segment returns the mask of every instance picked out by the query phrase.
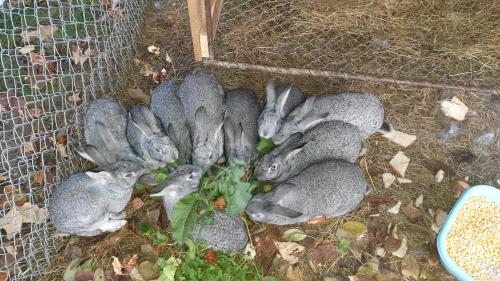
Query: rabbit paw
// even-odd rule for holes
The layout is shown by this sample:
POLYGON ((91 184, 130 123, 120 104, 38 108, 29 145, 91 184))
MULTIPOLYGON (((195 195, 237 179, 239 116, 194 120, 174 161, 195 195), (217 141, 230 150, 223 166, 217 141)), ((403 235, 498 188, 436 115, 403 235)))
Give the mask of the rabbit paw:
POLYGON ((106 222, 105 222, 99 227, 102 232, 113 232, 119 229, 124 226, 127 222, 126 220, 119 220, 111 219, 106 222))

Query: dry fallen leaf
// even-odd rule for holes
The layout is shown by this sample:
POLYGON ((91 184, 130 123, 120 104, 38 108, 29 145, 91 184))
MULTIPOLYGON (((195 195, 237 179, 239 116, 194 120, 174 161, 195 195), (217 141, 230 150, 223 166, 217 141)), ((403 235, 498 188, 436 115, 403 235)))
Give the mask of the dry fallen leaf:
POLYGON ((368 196, 368 201, 371 205, 376 206, 383 205, 394 202, 394 199, 390 197, 386 196, 377 195, 373 195, 369 197, 368 196))
POLYGON ((298 229, 289 229, 284 232, 282 237, 287 241, 296 242, 304 240, 307 236, 304 232, 298 229))
POLYGON ((150 96, 145 93, 144 92, 144 91, 138 88, 131 88, 133 89, 128 89, 127 92, 128 97, 130 97, 133 102, 140 103, 149 104, 150 102, 150 96))
POLYGON ((113 261, 112 262, 113 270, 115 274, 119 275, 123 275, 122 266, 122 265, 120 261, 117 257, 113 256, 112 257, 113 261))
POLYGON ((83 270, 77 271, 74 277, 74 281, 93 281, 94 279, 94 272, 93 272, 89 269, 85 269, 83 270))
POLYGON ((8 281, 8 273, 3 271, 0 271, 0 281, 8 281))
POLYGON ((367 232, 367 226, 364 224, 360 222, 356 221, 348 221, 341 226, 341 228, 347 231, 351 234, 354 239, 363 235, 367 232))
POLYGON ((30 117, 35 118, 41 117, 40 116, 42 112, 42 109, 41 109, 37 107, 33 107, 33 108, 28 109, 28 114, 29 112, 30 117))
POLYGON ((250 243, 248 243, 243 253, 244 259, 248 261, 251 261, 255 259, 256 255, 256 251, 252 244, 250 243))
POLYGON ((157 47, 152 45, 153 46, 150 46, 147 48, 148 52, 156 55, 160 55, 160 48, 157 47))
POLYGON ((467 114, 468 110, 468 108, 458 97, 454 96, 451 100, 444 100, 440 102, 442 113, 443 111, 444 115, 458 121, 463 121, 465 118, 467 114))
POLYGON ((288 281, 302 281, 302 274, 300 270, 297 266, 291 265, 289 265, 286 271, 286 277, 288 281))
POLYGON ((6 176, 1 176, 0 174, 0 182, 7 181, 8 179, 8 177, 6 176))
POLYGON ((32 38, 37 38, 42 41, 48 41, 53 38, 53 34, 59 29, 56 25, 40 25, 39 27, 38 25, 38 30, 31 30, 33 31, 24 30, 21 34, 23 44, 24 43, 28 43, 30 42, 32 38))
POLYGON ((408 249, 407 245, 407 241, 405 237, 403 237, 401 243, 401 245, 399 249, 393 252, 392 251, 392 256, 393 255, 400 258, 404 257, 406 254, 408 249))
POLYGON ((423 194, 420 194, 415 201, 415 207, 420 208, 423 202, 423 194))
POLYGON ((431 229, 438 234, 441 227, 445 221, 448 215, 447 213, 440 209, 438 209, 437 208, 435 217, 431 226, 431 229))
POLYGON ((410 158, 405 155, 402 151, 400 151, 390 160, 389 164, 392 170, 400 177, 405 178, 405 173, 410 161, 410 158))
POLYGON ((90 48, 85 49, 87 50, 83 50, 77 45, 75 45, 71 47, 72 55, 73 60, 75 65, 83 65, 90 57, 91 53, 92 53, 90 48))
POLYGON ((394 214, 398 214, 400 210, 401 205, 401 201, 398 201, 394 206, 387 210, 388 213, 394 214))
POLYGON ((29 223, 46 220, 48 217, 48 211, 46 207, 41 208, 36 205, 32 205, 30 202, 26 202, 21 206, 19 206, 18 211, 18 216, 22 217, 22 222, 25 223, 29 223))
POLYGON ((406 134, 406 133, 399 131, 395 129, 391 129, 391 131, 387 133, 382 133, 383 136, 393 142, 405 148, 409 146, 414 143, 417 138, 415 135, 406 134))
POLYGON ((172 63, 172 59, 169 55, 168 52, 165 52, 165 59, 168 63, 172 63))
POLYGON ((397 239, 390 235, 389 235, 385 238, 384 243, 384 251, 387 253, 391 253, 399 249, 400 248, 402 243, 401 240, 397 239))
POLYGON ((451 188, 454 192, 454 196, 455 198, 459 198, 463 191, 464 191, 471 186, 466 182, 462 180, 456 180, 451 184, 451 188))
POLYGON ((224 209, 226 206, 226 204, 224 196, 221 196, 217 197, 213 202, 212 201, 214 208, 219 209, 224 209))
POLYGON ((132 207, 132 208, 136 210, 141 208, 144 204, 144 202, 139 198, 137 197, 132 200, 131 200, 130 204, 132 207))
POLYGON ((35 46, 31 45, 27 46, 25 46, 18 49, 19 52, 24 55, 29 53, 35 50, 35 46))
POLYGON ((403 259, 401 268, 401 272, 404 277, 409 278, 413 278, 414 280, 418 280, 420 275, 420 267, 416 259, 410 254, 411 255, 406 255, 403 259))
POLYGON ((402 211, 408 218, 413 219, 414 219, 422 215, 422 211, 414 206, 413 202, 409 202, 408 205, 407 205, 400 209, 402 210, 402 211))
POLYGON ((164 67, 160 72, 155 72, 153 75, 153 81, 156 83, 160 84, 166 80, 167 76, 167 71, 164 67))
POLYGON ((407 184, 412 183, 412 180, 405 178, 397 177, 397 180, 399 184, 407 184))
POLYGON ((443 170, 439 170, 435 175, 435 179, 437 183, 441 183, 444 178, 445 172, 443 170))
POLYGON ((383 181, 384 185, 384 188, 388 188, 396 181, 396 177, 392 174, 390 173, 383 173, 382 176, 383 181))
POLYGON ((325 224, 326 222, 326 217, 324 216, 315 216, 311 218, 307 223, 308 224, 325 224))
POLYGON ((313 264, 317 266, 325 266, 329 265, 332 261, 339 257, 340 255, 337 251, 336 247, 332 244, 330 243, 327 243, 319 245, 310 251, 309 256, 310 259, 313 264))
POLYGON ((76 93, 70 96, 68 96, 67 100, 74 103, 75 104, 79 101, 81 100, 80 95, 79 97, 80 93, 76 93))
POLYGON ((36 173, 33 178, 33 183, 38 184, 36 185, 42 186, 44 183, 44 179, 45 173, 44 171, 40 171, 36 173))
POLYGON ((19 233, 21 230, 23 219, 19 212, 13 210, 12 208, 4 217, 0 218, 0 229, 3 229, 6 233, 6 238, 10 240, 10 239, 14 238, 15 234, 19 233))
POLYGON ((304 247, 294 242, 276 242, 277 241, 274 242, 282 258, 286 261, 291 264, 296 264, 299 260, 298 255, 305 249, 304 247))

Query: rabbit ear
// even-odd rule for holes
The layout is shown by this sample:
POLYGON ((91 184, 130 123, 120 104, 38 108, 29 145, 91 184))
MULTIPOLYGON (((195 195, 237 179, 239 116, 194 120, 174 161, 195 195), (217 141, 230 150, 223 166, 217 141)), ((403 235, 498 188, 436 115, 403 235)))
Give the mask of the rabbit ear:
POLYGON ((144 105, 139 105, 141 116, 142 121, 146 124, 143 124, 154 134, 164 133, 163 132, 161 128, 162 128, 161 121, 155 116, 154 115, 148 106, 144 105))
POLYGON ((144 130, 144 128, 134 121, 134 120, 130 112, 128 114, 128 122, 138 129, 143 135, 147 135, 146 130, 144 130))
POLYGON ((224 119, 218 126, 215 131, 215 134, 213 135, 217 136, 219 134, 223 127, 224 121, 224 119))
POLYGON ((300 147, 296 149, 294 149, 288 152, 285 156, 284 160, 283 160, 284 162, 288 161, 292 158, 303 149, 303 145, 302 147, 300 147))
POLYGON ((280 114, 282 117, 286 114, 283 111, 283 109, 290 94, 292 89, 292 85, 291 85, 278 97, 276 107, 277 110, 280 114))
POLYGON ((165 186, 163 183, 162 185, 158 185, 154 187, 152 191, 153 193, 150 194, 151 197, 162 197, 166 194, 172 189, 168 187, 170 186, 165 186))
POLYGON ((273 81, 271 80, 269 80, 266 87, 267 99, 266 108, 272 108, 276 102, 276 92, 273 81))
POLYGON ((282 143, 271 152, 273 155, 277 155, 286 152, 284 151, 289 151, 293 149, 298 148, 302 146, 301 142, 303 138, 303 134, 299 132, 293 134, 289 137, 282 143))
POLYGON ((295 218, 299 217, 303 215, 304 214, 295 210, 284 207, 277 205, 272 205, 268 212, 274 214, 272 215, 277 215, 286 217, 291 218, 295 218))
POLYGON ((100 166, 105 166, 111 164, 104 158, 94 146, 89 145, 85 145, 81 147, 74 150, 80 155, 80 156, 100 166))
POLYGON ((301 128, 304 130, 306 130, 315 126, 318 124, 323 122, 327 120, 329 113, 330 112, 324 112, 320 113, 315 113, 310 115, 303 119, 301 123, 302 123, 303 127, 301 128))
POLYGON ((206 124, 207 120, 207 112, 205 107, 203 106, 202 106, 198 108, 195 113, 195 123, 198 128, 201 128, 206 124))
POLYGON ((86 174, 86 175, 95 180, 112 180, 113 178, 112 172, 106 171, 94 172, 88 171, 84 173, 86 174))
POLYGON ((310 112, 314 109, 314 103, 316 99, 316 97, 314 96, 307 98, 305 102, 301 105, 300 109, 300 113, 303 115, 305 115, 310 112))

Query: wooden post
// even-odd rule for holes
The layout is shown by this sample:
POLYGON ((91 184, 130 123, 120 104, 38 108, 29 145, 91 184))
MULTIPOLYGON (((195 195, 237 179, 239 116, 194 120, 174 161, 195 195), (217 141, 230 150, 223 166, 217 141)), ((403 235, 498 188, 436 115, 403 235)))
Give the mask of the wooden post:
POLYGON ((211 22, 212 32, 212 40, 216 39, 215 38, 215 35, 217 28, 221 12, 223 4, 223 0, 211 0, 211 16, 212 24, 211 22))
POLYGON ((193 47, 195 61, 201 61, 205 57, 209 57, 209 51, 208 38, 205 9, 205 4, 204 0, 188 0, 188 8, 193 47))

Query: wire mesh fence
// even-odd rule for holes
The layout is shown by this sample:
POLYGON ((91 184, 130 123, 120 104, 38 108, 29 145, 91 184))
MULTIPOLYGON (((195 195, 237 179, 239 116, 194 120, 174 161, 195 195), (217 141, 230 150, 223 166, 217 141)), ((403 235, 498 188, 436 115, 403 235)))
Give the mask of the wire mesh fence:
POLYGON ((61 244, 54 234, 47 217, 46 205, 48 196, 54 183, 85 167, 86 163, 74 154, 72 149, 82 141, 82 114, 88 102, 100 95, 116 92, 132 57, 139 26, 143 20, 144 0, 0 0, 0 193, 0 280, 37 280, 47 267, 52 256, 61 244))
MULTIPOLYGON (((499 5, 493 0, 474 1, 470 0, 444 1, 371 1, 347 0, 334 2, 327 0, 237 0, 224 2, 221 16, 213 47, 214 58, 218 61, 286 68, 296 68, 323 71, 331 71, 341 75, 350 74, 346 79, 373 80, 378 77, 380 82, 395 82, 390 80, 425 81, 435 83, 492 89, 499 87, 500 57, 500 37, 497 36, 500 26, 497 16, 500 11, 499 5)), ((226 68, 231 65, 218 65, 226 68)), ((270 72, 278 71, 271 67, 270 72)))

